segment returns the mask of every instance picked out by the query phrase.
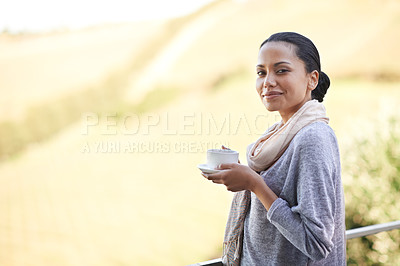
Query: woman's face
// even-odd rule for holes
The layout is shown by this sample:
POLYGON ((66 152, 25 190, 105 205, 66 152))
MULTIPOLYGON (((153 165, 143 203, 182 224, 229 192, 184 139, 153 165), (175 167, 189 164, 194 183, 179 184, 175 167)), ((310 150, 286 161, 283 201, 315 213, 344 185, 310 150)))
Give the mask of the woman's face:
POLYGON ((256 86, 257 91, 268 111, 279 111, 284 123, 306 102, 311 99, 311 92, 317 85, 319 73, 315 70, 310 73, 306 72, 305 64, 297 56, 295 52, 295 46, 285 42, 268 42, 261 47, 258 56, 258 62, 256 68, 257 75, 256 86))

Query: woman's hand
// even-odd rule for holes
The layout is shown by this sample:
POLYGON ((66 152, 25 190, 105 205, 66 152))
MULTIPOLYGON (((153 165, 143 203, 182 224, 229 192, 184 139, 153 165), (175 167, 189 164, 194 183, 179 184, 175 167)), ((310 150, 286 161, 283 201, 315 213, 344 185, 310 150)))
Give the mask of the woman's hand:
MULTIPOLYGON (((258 198, 262 203, 267 210, 269 210, 272 204, 278 197, 268 186, 260 175, 249 167, 244 165, 240 165, 240 160, 238 163, 222 164, 216 169, 223 170, 213 174, 208 174, 202 173, 203 176, 214 183, 221 184, 225 185, 229 191, 236 192, 244 190, 248 190, 253 192, 258 198)), ((229 149, 228 147, 222 146, 222 149, 229 149)))
POLYGON ((216 169, 223 170, 216 173, 210 174, 201 173, 203 176, 215 183, 225 185, 229 191, 235 192, 243 190, 248 190, 252 191, 255 185, 261 178, 257 173, 247 166, 236 163, 231 163, 227 164, 222 164, 216 169))
POLYGON ((229 164, 222 164, 216 169, 223 170, 213 174, 208 174, 202 173, 203 176, 214 183, 221 184, 225 185, 229 191, 236 192, 244 190, 248 190, 253 192, 262 203, 268 211, 273 203, 278 197, 268 186, 260 175, 254 171, 250 167, 236 163, 231 163, 229 164))

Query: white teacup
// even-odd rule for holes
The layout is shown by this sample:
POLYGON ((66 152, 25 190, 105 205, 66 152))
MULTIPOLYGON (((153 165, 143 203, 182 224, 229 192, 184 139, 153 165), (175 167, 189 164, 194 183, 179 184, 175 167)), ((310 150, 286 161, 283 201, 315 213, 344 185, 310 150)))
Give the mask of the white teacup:
POLYGON ((226 149, 209 149, 207 152, 207 166, 213 169, 217 168, 219 164, 226 163, 237 163, 239 158, 239 154, 237 151, 226 149))

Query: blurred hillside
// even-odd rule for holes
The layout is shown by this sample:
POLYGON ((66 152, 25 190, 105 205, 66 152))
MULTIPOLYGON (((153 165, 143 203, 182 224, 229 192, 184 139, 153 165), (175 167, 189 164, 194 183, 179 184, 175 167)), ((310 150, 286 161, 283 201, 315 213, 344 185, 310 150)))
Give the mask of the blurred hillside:
POLYGON ((154 35, 158 34, 162 27, 162 22, 135 23, 130 24, 95 27, 78 31, 69 31, 56 33, 31 35, 27 34, 19 36, 0 35, 0 66, 2 70, 0 74, 0 85, 2 95, 0 105, 1 120, 21 118, 25 113, 28 107, 48 102, 66 95, 80 91, 104 81, 108 76, 117 70, 126 68, 146 45, 154 35))
MULTIPOLYGON (((158 63, 164 67, 151 75, 152 86, 165 83, 169 83, 190 89, 206 87, 225 75, 244 70, 253 71, 258 44, 272 33, 280 31, 297 31, 311 38, 320 50, 323 69, 332 77, 358 77, 372 79, 398 79, 400 64, 400 53, 399 49, 400 5, 399 1, 328 1, 295 3, 291 1, 270 2, 270 1, 252 1, 235 2, 223 1, 197 16, 187 17, 174 33, 173 38, 158 39, 157 47, 153 47, 154 57, 163 57, 164 48, 172 44, 179 47, 179 52, 170 52, 168 62, 158 63)), ((75 92, 97 84, 117 70, 125 69, 145 51, 147 45, 159 35, 172 30, 164 21, 102 26, 84 30, 43 35, 15 36, 0 35, 0 81, 2 94, 0 120, 11 119, 23 115, 27 107, 75 92)), ((130 88, 135 91, 141 88, 130 88)))
POLYGON ((83 30, 41 35, 10 36, 4 33, 0 35, 0 88, 3 96, 0 101, 0 121, 17 121, 2 127, 5 132, 15 138, 16 128, 29 127, 25 132, 32 131, 36 137, 21 136, 10 141, 12 148, 0 148, 0 157, 22 149, 17 143, 26 143, 39 141, 79 118, 79 113, 86 111, 103 111, 122 101, 128 102, 128 106, 142 102, 146 94, 155 88, 175 88, 165 93, 175 95, 177 91, 206 90, 230 76, 246 72, 252 73, 259 44, 272 33, 280 31, 297 31, 311 38, 320 50, 323 70, 332 78, 353 78, 384 81, 399 80, 400 52, 397 48, 400 44, 399 29, 400 1, 321 1, 317 3, 306 1, 299 3, 288 1, 273 2, 267 1, 222 1, 212 3, 190 16, 172 20, 101 26, 83 30), (38 117, 47 118, 54 127, 37 125, 38 117), (104 108, 95 108, 90 104, 104 108), (67 115, 64 110, 69 110, 67 115))
MULTIPOLYGON (((252 73, 259 44, 272 33, 282 31, 295 31, 303 34, 313 40, 320 52, 322 60, 322 69, 333 78, 345 77, 378 78, 398 78, 399 60, 391 60, 400 58, 400 52, 396 48, 400 44, 399 29, 400 5, 399 1, 321 1, 317 2, 309 1, 294 2, 290 1, 247 1, 231 14, 219 20, 207 31, 203 33, 191 47, 187 48, 185 52, 176 62, 166 75, 173 82, 179 81, 186 85, 189 84, 202 87, 220 77, 238 71, 248 70, 252 73)), ((220 16, 229 10, 222 10, 220 16)))
MULTIPOLYGON (((0 265, 184 265, 220 256, 221 241, 231 196, 224 188, 204 181, 195 165, 204 162, 206 149, 224 144, 239 151, 244 164, 246 146, 265 130, 266 126, 280 118, 275 114, 267 114, 254 91, 255 65, 259 44, 272 33, 280 31, 296 31, 309 37, 318 47, 322 61, 322 70, 330 76, 332 83, 325 103, 340 145, 350 152, 354 151, 354 138, 361 134, 368 138, 374 137, 375 120, 399 114, 395 111, 400 102, 400 50, 400 2, 392 0, 376 1, 264 1, 258 0, 240 1, 218 0, 187 16, 169 20, 100 26, 77 31, 63 31, 45 34, 0 35, 0 175, 0 212, 6 217, 0 221, 0 265), (136 133, 126 132, 127 120, 139 129, 136 133), (88 116, 95 121, 89 129, 88 122, 88 116)), ((355 185, 348 171, 343 175, 348 189, 355 185)), ((368 221, 356 222, 352 225, 367 225, 368 221)), ((382 222, 374 215, 373 223, 382 222)), ((384 219, 394 219, 392 214, 384 219)))

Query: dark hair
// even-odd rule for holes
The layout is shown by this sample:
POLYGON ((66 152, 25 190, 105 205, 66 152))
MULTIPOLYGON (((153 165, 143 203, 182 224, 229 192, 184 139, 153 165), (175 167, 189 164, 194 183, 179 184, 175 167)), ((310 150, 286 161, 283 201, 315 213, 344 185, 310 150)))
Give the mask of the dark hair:
POLYGON ((285 42, 291 44, 295 46, 295 50, 297 57, 303 61, 305 65, 307 73, 310 73, 316 69, 319 73, 319 78, 317 87, 311 92, 312 99, 316 99, 321 103, 330 85, 330 79, 325 73, 321 71, 320 59, 319 54, 317 49, 311 40, 304 36, 300 34, 293 32, 281 32, 272 35, 261 44, 260 49, 265 43, 270 42, 285 42))

